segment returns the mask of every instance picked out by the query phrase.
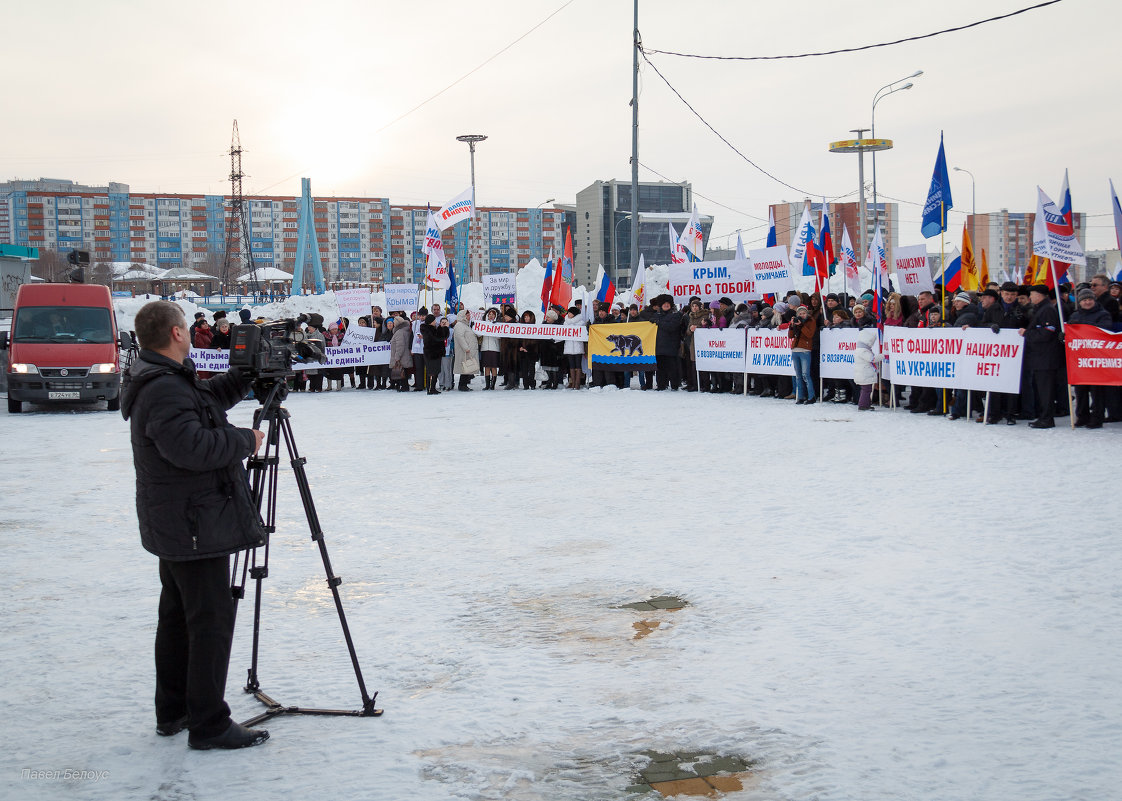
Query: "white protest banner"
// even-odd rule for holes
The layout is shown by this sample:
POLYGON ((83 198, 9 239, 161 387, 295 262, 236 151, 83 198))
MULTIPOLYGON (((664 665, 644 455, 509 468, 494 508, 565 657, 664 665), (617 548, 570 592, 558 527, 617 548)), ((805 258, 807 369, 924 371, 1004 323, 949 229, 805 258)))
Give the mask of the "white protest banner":
POLYGON ((485 302, 491 305, 496 305, 502 303, 514 303, 516 295, 516 281, 517 273, 510 273, 488 274, 483 276, 484 298, 485 302))
POLYGON ((857 347, 857 336, 861 330, 851 327, 827 328, 820 331, 820 376, 826 379, 852 379, 854 375, 854 357, 857 347))
POLYGON ((895 269, 900 287, 901 294, 914 296, 923 291, 933 292, 934 288, 931 274, 928 264, 926 245, 902 246, 896 247, 894 253, 895 269))
POLYGON ((783 293, 794 289, 794 282, 791 275, 786 245, 778 245, 772 247, 754 250, 748 252, 753 265, 755 287, 756 291, 763 293, 783 293))
POLYGON ((373 345, 378 342, 376 329, 352 324, 347 329, 342 340, 341 345, 346 346, 369 345, 373 345))
POLYGON ((408 312, 416 311, 419 307, 418 300, 418 284, 412 283, 410 284, 385 284, 384 288, 386 299, 386 312, 401 310, 408 312))
POLYGON ((483 321, 473 323, 473 331, 480 336, 507 337, 534 339, 554 339, 584 341, 588 341, 588 331, 584 326, 544 325, 513 323, 495 323, 483 321))
POLYGON ((295 370, 318 369, 324 369, 336 367, 344 367, 389 364, 390 350, 390 343, 382 342, 371 345, 362 344, 354 346, 343 345, 336 347, 325 347, 326 362, 321 363, 314 362, 298 363, 293 366, 295 370))
MULTIPOLYGON (((372 344, 361 343, 353 346, 343 345, 336 347, 328 347, 324 350, 328 361, 321 363, 315 362, 305 363, 297 363, 293 365, 293 370, 320 369, 339 367, 389 364, 390 350, 390 342, 377 342, 372 344)), ((198 371, 209 372, 226 372, 229 368, 229 351, 191 348, 190 356, 198 371)))
POLYGON ((197 371, 208 372, 226 372, 229 368, 229 350, 222 350, 191 348, 189 355, 195 366, 197 371))
POLYGON ((669 265, 669 288, 677 305, 685 304, 691 296, 698 296, 706 304, 724 297, 731 299, 734 304, 748 300, 748 295, 759 291, 755 285, 752 263, 748 260, 725 260, 669 265))
POLYGON ((353 322, 357 317, 370 315, 372 309, 370 288, 357 288, 344 290, 335 290, 335 297, 339 310, 340 316, 349 318, 353 322))
POLYGON ((996 333, 987 328, 916 329, 900 327, 886 327, 884 332, 885 376, 894 382, 908 385, 1009 393, 1019 393, 1024 340, 1015 329, 1001 329, 996 333))
POLYGON ((746 372, 754 374, 762 374, 794 376, 794 371, 789 338, 786 329, 761 329, 747 329, 747 345, 746 349, 747 365, 746 372))
POLYGON ((746 349, 745 329, 698 329, 694 335, 694 350, 697 370, 704 372, 720 372, 745 373, 746 349))

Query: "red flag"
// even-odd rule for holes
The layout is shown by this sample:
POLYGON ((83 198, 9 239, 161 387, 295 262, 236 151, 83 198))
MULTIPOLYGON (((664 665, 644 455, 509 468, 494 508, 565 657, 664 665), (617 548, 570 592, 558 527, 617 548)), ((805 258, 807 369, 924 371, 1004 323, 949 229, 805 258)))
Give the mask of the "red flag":
POLYGON ((564 279, 566 264, 568 265, 568 274, 572 275, 573 251, 570 229, 566 229, 566 238, 562 266, 554 280, 549 300, 550 305, 558 305, 565 308, 569 307, 572 297, 571 285, 564 279))
POLYGON ((551 295, 554 273, 554 265, 553 252, 551 248, 550 258, 547 261, 545 276, 543 282, 541 294, 542 308, 542 314, 544 314, 548 306, 551 295))

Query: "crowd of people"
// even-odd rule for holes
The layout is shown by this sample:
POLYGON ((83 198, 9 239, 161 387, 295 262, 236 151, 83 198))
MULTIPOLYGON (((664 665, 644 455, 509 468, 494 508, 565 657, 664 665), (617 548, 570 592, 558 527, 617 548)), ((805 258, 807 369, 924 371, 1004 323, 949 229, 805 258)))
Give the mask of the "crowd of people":
MULTIPOLYGON (((1060 313, 1066 322, 1091 324, 1110 330, 1122 330, 1122 284, 1099 274, 1085 284, 1049 287, 991 283, 978 292, 921 292, 916 296, 884 291, 878 304, 871 289, 862 295, 792 292, 779 301, 738 303, 726 298, 706 304, 695 296, 682 309, 666 294, 653 297, 647 306, 596 303, 587 316, 580 304, 546 308, 542 324, 595 325, 646 321, 656 325, 656 371, 638 371, 639 390, 732 393, 789 400, 800 406, 824 402, 855 404, 863 412, 890 405, 912 412, 956 420, 968 416, 980 423, 1013 425, 1024 419, 1034 428, 1053 428, 1056 417, 1069 414, 1060 313), (1025 342, 1020 393, 972 393, 890 383, 880 378, 881 350, 878 334, 878 315, 883 325, 918 328, 979 327, 1017 330, 1025 342), (787 333, 795 376, 697 371, 694 361, 694 338, 698 329, 775 329, 787 333), (859 328, 853 379, 819 379, 820 334, 826 328, 859 328)), ((462 303, 455 310, 435 303, 410 314, 399 310, 386 315, 378 306, 353 324, 374 330, 374 339, 390 343, 389 365, 313 368, 298 372, 291 385, 292 391, 325 392, 353 389, 440 392, 473 390, 473 378, 482 375, 484 391, 503 390, 632 386, 632 373, 589 367, 584 341, 480 336, 462 303)), ((1075 426, 1095 428, 1122 420, 1122 394, 1119 387, 1079 386, 1075 388, 1075 426)), ((229 348, 229 322, 220 310, 211 324, 200 311, 190 329, 195 348, 229 348)), ((339 346, 351 322, 346 317, 326 324, 321 314, 309 315, 305 335, 323 346, 339 346)), ((501 304, 483 312, 487 321, 537 325, 537 313, 501 304)), ((241 310, 242 322, 250 322, 248 309, 241 310)))

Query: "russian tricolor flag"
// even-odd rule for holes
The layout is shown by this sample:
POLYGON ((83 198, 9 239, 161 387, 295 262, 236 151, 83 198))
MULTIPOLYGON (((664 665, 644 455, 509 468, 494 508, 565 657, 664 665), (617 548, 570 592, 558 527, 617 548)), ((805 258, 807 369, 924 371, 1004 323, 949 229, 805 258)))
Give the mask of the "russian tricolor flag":
POLYGON ((961 256, 957 248, 950 256, 944 267, 942 277, 942 281, 945 292, 957 292, 961 287, 961 256))
POLYGON ((606 273, 602 265, 599 265, 596 280, 596 300, 603 304, 604 302, 610 306, 613 303, 616 292, 614 284, 606 273))

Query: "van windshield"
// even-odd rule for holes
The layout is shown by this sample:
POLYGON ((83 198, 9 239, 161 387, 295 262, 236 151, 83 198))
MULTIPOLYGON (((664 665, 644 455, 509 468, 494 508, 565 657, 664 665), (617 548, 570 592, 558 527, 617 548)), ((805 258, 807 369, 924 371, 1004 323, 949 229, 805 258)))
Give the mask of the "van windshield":
POLYGON ((103 307, 49 306, 24 306, 17 310, 12 329, 12 341, 26 343, 61 343, 72 342, 92 344, 108 344, 114 342, 112 323, 109 310, 103 307))

